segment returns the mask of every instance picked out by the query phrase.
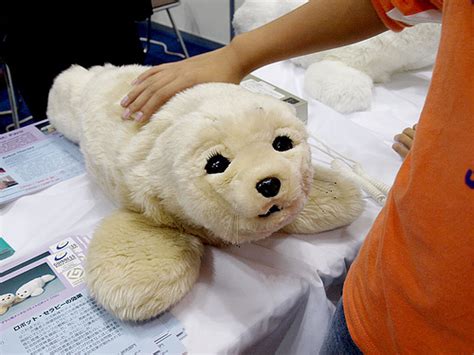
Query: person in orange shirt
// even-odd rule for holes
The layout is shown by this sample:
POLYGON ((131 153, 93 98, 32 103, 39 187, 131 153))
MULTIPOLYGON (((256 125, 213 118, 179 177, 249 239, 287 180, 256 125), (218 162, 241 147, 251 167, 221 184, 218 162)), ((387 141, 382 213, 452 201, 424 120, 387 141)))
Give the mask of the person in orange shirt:
POLYGON ((442 37, 429 92, 416 131, 416 139, 399 172, 385 206, 377 218, 348 274, 344 288, 342 305, 350 336, 362 351, 368 353, 474 353, 474 288, 472 284, 474 273, 474 221, 472 211, 474 204, 474 20, 474 3, 470 0, 449 0, 441 1, 373 1, 379 4, 379 12, 386 25, 393 29, 405 26, 402 16, 388 16, 402 12, 410 22, 415 16, 437 16, 438 10, 442 10, 442 37))
POLYGON ((401 167, 384 207, 377 218, 348 274, 340 300, 321 353, 474 353, 474 213, 474 0, 312 0, 294 11, 256 30, 237 36, 225 47, 181 62, 153 67, 137 78, 134 89, 123 99, 124 117, 145 121, 175 93, 195 84, 214 81, 238 83, 246 74, 269 63, 362 40, 388 29, 397 31, 421 21, 443 21, 441 41, 430 88, 411 149, 401 167))

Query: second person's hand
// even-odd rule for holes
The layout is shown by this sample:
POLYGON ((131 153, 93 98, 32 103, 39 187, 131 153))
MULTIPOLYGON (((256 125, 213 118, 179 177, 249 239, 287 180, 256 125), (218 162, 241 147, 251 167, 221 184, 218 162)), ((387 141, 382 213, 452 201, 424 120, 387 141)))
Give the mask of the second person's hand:
POLYGON ((404 160, 412 147, 415 136, 417 124, 416 124, 411 128, 406 128, 401 134, 397 134, 394 138, 395 142, 392 147, 404 160))
POLYGON ((238 57, 231 46, 227 46, 220 49, 187 59, 182 61, 155 66, 146 71, 133 81, 134 87, 122 100, 121 104, 125 109, 122 116, 125 119, 134 119, 140 122, 147 122, 153 114, 174 95, 183 90, 200 83, 211 82, 220 82, 239 83, 247 73, 240 66, 238 57))

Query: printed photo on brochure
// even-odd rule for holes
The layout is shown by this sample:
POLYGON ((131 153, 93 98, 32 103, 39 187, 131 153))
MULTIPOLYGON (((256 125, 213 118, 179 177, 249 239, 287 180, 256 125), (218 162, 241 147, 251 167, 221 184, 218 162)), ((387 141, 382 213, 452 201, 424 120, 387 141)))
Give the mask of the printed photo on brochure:
POLYGON ((114 317, 99 305, 88 295, 84 282, 84 271, 85 253, 90 237, 85 234, 63 238, 53 245, 46 247, 29 257, 7 265, 0 273, 0 350, 0 354, 17 353, 108 353, 135 354, 140 352, 158 354, 182 354, 187 352, 181 340, 186 336, 184 328, 169 311, 150 321, 140 323, 122 322, 114 317))

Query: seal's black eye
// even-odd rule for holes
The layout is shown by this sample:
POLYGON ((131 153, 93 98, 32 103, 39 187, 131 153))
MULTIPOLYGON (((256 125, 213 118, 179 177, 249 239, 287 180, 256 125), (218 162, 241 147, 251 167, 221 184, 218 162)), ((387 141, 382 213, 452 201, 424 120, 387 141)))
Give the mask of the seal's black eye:
POLYGON ((291 139, 287 136, 279 136, 275 138, 272 145, 275 150, 280 151, 285 151, 289 150, 293 148, 293 143, 291 139))
POLYGON ((215 174, 224 172, 231 162, 226 158, 220 154, 216 154, 209 158, 205 167, 205 171, 206 170, 208 174, 215 174))

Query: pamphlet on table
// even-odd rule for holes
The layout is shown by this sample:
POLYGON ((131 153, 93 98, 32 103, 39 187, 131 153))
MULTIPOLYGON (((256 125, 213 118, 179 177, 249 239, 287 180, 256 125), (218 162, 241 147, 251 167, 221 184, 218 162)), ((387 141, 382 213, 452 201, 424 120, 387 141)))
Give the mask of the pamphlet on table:
POLYGON ((25 127, 0 135, 0 205, 10 202, 24 195, 33 193, 65 180, 84 173, 85 169, 83 157, 78 146, 68 140, 61 134, 55 131, 43 131, 33 124, 25 127))
POLYGON ((174 316, 168 312, 148 322, 134 323, 124 322, 112 316, 89 296, 84 283, 84 269, 85 253, 90 237, 85 234, 63 238, 53 245, 41 249, 29 257, 7 265, 0 270, 0 354, 23 353, 79 353, 84 354, 97 353, 133 354, 142 353, 165 354, 184 354, 186 350, 181 341, 186 335, 184 328, 174 316))

